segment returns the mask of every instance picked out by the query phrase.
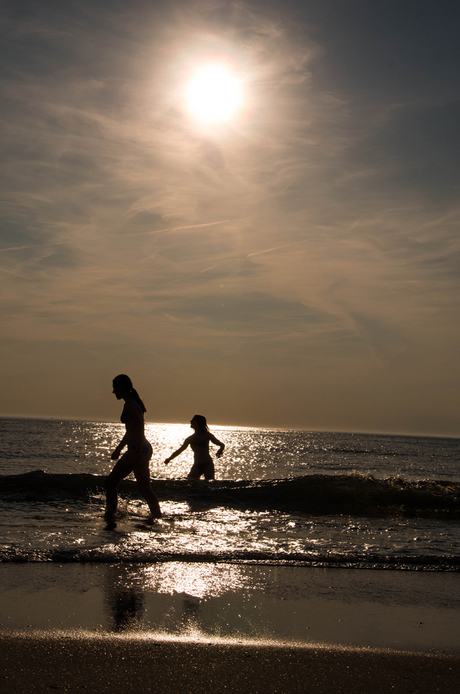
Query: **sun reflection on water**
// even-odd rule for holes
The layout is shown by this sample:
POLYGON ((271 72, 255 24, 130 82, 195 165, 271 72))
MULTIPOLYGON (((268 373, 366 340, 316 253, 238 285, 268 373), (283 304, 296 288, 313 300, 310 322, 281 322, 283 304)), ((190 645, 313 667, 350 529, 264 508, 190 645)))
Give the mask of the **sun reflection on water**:
POLYGON ((209 597, 217 597, 227 592, 240 590, 247 586, 247 578, 239 566, 222 564, 173 562, 154 566, 146 567, 144 575, 145 587, 160 593, 171 594, 183 594, 201 599, 209 597))

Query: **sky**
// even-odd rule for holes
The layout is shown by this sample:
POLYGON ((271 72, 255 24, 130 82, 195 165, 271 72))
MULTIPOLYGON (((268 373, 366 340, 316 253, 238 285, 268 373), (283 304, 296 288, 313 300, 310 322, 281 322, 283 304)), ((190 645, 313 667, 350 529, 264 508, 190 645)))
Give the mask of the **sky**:
POLYGON ((456 0, 295 0, 250 2, 223 0, 97 0, 2 0, 1 15, 0 345, 1 415, 117 420, 120 406, 112 394, 112 378, 127 372, 146 404, 149 422, 188 422, 195 412, 206 415, 211 425, 283 427, 322 430, 460 436, 459 401, 460 42, 460 6, 456 0), (217 82, 203 82, 204 93, 196 90, 196 78, 217 70, 217 82))

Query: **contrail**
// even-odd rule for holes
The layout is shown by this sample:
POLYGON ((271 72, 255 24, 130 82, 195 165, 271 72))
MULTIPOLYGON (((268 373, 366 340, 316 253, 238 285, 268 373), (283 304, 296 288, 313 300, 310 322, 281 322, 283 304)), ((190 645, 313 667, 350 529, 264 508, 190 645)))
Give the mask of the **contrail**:
POLYGON ((242 340, 237 346, 229 350, 220 356, 224 357, 238 350, 242 345, 246 343, 246 340, 242 340))
POLYGON ((28 277, 22 275, 0 267, 0 271, 6 272, 6 273, 23 278, 29 281, 32 281, 32 279, 28 277))
POLYGON ((247 258, 274 251, 291 246, 293 244, 287 244, 282 246, 265 249, 264 250, 252 253, 246 256, 247 258))
POLYGON ((158 230, 141 232, 137 232, 130 235, 155 234, 164 232, 180 230, 193 229, 201 228, 219 225, 233 221, 237 220, 222 220, 218 221, 206 223, 191 225, 187 225, 167 228, 158 230))
POLYGON ((23 245, 25 246, 6 248, 0 248, 0 254, 1 252, 16 251, 21 250, 25 248, 30 248, 34 246, 23 245))

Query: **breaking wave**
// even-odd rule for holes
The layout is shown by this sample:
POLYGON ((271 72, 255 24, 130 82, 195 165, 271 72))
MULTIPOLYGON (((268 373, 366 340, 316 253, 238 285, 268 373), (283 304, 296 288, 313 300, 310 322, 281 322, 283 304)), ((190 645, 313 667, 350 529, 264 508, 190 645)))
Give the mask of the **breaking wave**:
MULTIPOLYGON (((274 480, 253 480, 199 482, 186 480, 156 479, 152 480, 155 491, 160 501, 185 501, 203 507, 219 506, 252 509, 270 509, 310 515, 337 515, 344 514, 374 518, 378 517, 460 519, 460 482, 433 480, 408 481, 398 477, 385 479, 353 474, 339 475, 313 475, 274 480)), ((15 501, 44 502, 87 499, 102 492, 104 488, 104 477, 90 474, 51 474, 38 470, 30 473, 0 477, 0 498, 10 503, 15 501)), ((119 485, 119 492, 129 497, 139 498, 136 482, 126 480, 119 485)))

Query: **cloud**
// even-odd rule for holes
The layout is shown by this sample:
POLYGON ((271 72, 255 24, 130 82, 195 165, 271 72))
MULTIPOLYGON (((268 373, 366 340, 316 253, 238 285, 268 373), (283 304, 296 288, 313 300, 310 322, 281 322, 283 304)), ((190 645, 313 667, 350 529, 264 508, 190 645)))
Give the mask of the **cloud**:
MULTIPOLYGON (((150 229, 146 232, 137 232, 140 233, 161 233, 165 232, 185 230, 198 229, 224 224, 229 222, 232 220, 219 220, 221 221, 208 222, 203 224, 199 224, 187 225, 175 227, 167 227, 163 229, 156 229, 152 230, 150 229)), ((136 217, 142 216, 143 219, 146 218, 148 219, 152 217, 156 219, 161 219, 159 216, 151 213, 139 213, 136 217)))

